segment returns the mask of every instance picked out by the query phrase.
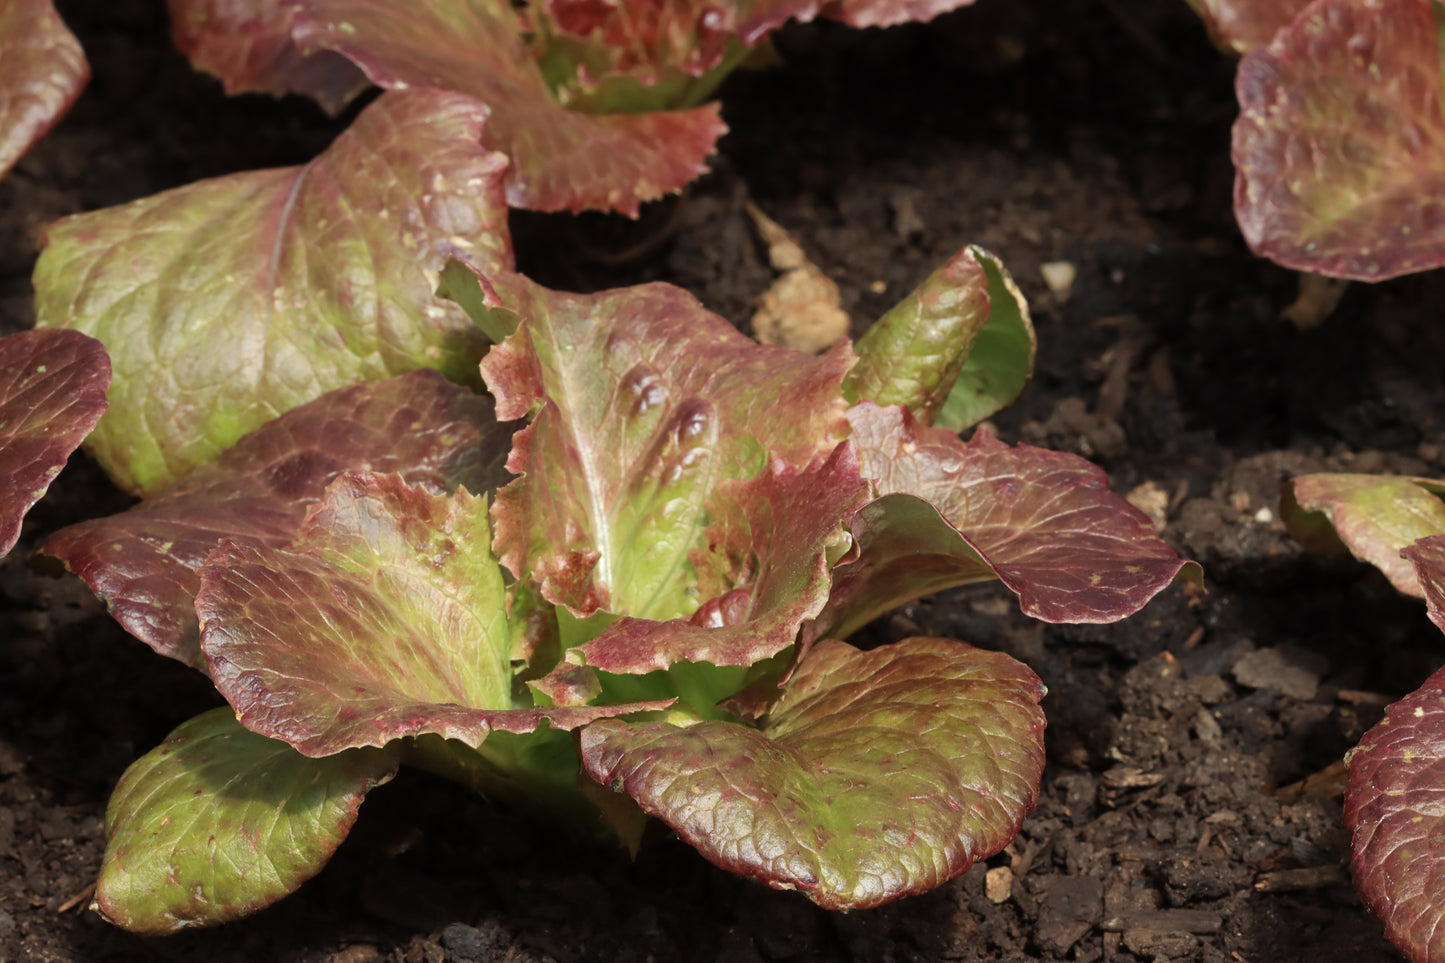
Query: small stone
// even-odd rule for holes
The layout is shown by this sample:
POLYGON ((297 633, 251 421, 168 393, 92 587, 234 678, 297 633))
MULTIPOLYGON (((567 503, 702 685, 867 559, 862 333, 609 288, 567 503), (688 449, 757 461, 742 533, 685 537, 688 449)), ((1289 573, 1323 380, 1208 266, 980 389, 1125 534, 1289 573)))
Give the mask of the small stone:
POLYGON ((1077 277, 1077 268, 1070 262, 1064 261, 1043 262, 1040 266, 1040 272, 1046 285, 1054 296, 1061 302, 1067 301, 1071 294, 1072 286, 1077 277))
POLYGON ((497 942, 495 933, 486 931, 463 923, 453 923, 443 928, 440 934, 440 941, 450 958, 474 960, 479 963, 490 959, 491 953, 497 942))
POLYGON ((1012 870, 1006 866, 1000 866, 988 870, 985 876, 985 894, 990 901, 996 904, 1002 904, 1011 897, 1013 878, 1012 870))
POLYGON ((1128 502, 1148 516, 1156 531, 1162 531, 1167 522, 1168 509, 1170 496, 1163 488, 1153 481, 1147 481, 1133 488, 1125 497, 1128 502))
POLYGON ((1259 649, 1245 655, 1235 663, 1232 670, 1235 678, 1240 684, 1255 689, 1274 689, 1286 696, 1304 701, 1313 699, 1317 691, 1321 674, 1319 657, 1292 647, 1281 646, 1259 649))

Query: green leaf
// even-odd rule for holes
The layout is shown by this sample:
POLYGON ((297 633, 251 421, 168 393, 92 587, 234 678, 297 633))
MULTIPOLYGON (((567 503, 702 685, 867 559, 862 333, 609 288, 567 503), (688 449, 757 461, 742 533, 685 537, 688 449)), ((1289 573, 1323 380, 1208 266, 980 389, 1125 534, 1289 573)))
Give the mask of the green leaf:
MULTIPOLYGON (((833 566, 849 545, 846 523, 868 498, 867 484, 859 475, 856 455, 850 446, 842 445, 826 460, 820 459, 799 471, 779 461, 761 477, 722 487, 715 518, 707 533, 707 551, 694 552, 697 594, 705 602, 690 618, 664 621, 625 617, 568 655, 602 671, 615 674, 642 674, 672 668, 679 662, 705 662, 717 666, 750 666, 779 653, 795 642, 800 625, 817 615, 827 600, 833 566)), ((719 692, 712 701, 736 691, 719 692)))
POLYGON ((233 445, 241 436, 285 411, 334 389, 430 367, 462 383, 473 382, 484 339, 459 308, 434 298, 439 272, 450 257, 465 258, 493 271, 511 266, 501 181, 506 161, 476 144, 487 111, 468 97, 421 89, 387 94, 371 104, 325 153, 305 166, 241 174, 201 182, 123 206, 67 218, 52 227, 35 273, 39 326, 76 328, 99 338, 110 349, 115 372, 109 409, 88 446, 120 485, 151 494, 233 445))
POLYGON ((933 423, 956 433, 976 424, 1013 402, 1024 389, 1032 372, 1036 350, 1036 339, 1026 301, 1001 263, 984 252, 980 252, 988 283, 990 314, 975 340, 941 409, 933 423))
POLYGON ((881 406, 904 405, 924 424, 931 424, 950 391, 978 333, 989 318, 988 280, 981 262, 982 249, 966 247, 882 317, 854 345, 858 360, 845 382, 845 398, 852 403, 865 399, 881 406))
POLYGON ((1281 513, 1292 534, 1310 549, 1325 551, 1337 550, 1342 546, 1356 557, 1379 568, 1399 591, 1418 597, 1425 595, 1417 575, 1416 566, 1401 556, 1401 550, 1428 536, 1445 534, 1445 504, 1432 489, 1438 489, 1440 482, 1400 476, 1333 473, 1321 473, 1296 477, 1286 486, 1281 513))
POLYGON ((108 919, 136 933, 157 934, 233 920, 275 903, 317 873, 349 832, 366 791, 389 780, 398 768, 396 752, 357 749, 323 759, 307 759, 285 744, 241 728, 228 708, 209 711, 181 725, 159 746, 126 769, 105 814, 107 844, 96 892, 97 907, 108 919))
POLYGON ((585 770, 596 781, 633 797, 644 811, 663 820, 713 863, 780 889, 798 889, 825 909, 865 908, 933 888, 1007 845, 1036 801, 1044 762, 1042 686, 1031 671, 1007 657, 946 639, 917 638, 864 653, 831 639, 818 644, 801 663, 760 729, 721 720, 680 727, 666 722, 601 721, 582 730, 581 749, 585 770))
POLYGON ((705 598, 693 591, 692 551, 703 547, 714 494, 725 481, 760 476, 773 458, 799 466, 831 451, 846 433, 840 384, 852 358, 845 344, 818 358, 790 349, 757 345, 675 286, 653 284, 590 295, 554 293, 514 275, 494 280, 492 301, 523 318, 517 333, 489 353, 481 368, 504 419, 534 414, 532 425, 517 435, 508 468, 523 476, 501 491, 494 506, 498 554, 513 574, 535 578, 545 597, 584 618, 597 611, 661 620, 690 615, 705 598))
POLYGON ((501 343, 515 332, 520 320, 517 316, 504 308, 490 306, 487 302, 487 294, 482 287, 485 283, 474 270, 461 261, 453 259, 448 261, 440 276, 440 281, 436 291, 437 296, 457 303, 493 344, 501 343))
POLYGON ((1033 363, 1034 337, 1025 302, 995 258, 979 247, 964 248, 875 324, 854 346, 859 359, 845 383, 845 396, 851 404, 865 399, 881 406, 904 405, 925 425, 941 419, 954 432, 983 419, 1011 402, 1023 388, 1033 363))

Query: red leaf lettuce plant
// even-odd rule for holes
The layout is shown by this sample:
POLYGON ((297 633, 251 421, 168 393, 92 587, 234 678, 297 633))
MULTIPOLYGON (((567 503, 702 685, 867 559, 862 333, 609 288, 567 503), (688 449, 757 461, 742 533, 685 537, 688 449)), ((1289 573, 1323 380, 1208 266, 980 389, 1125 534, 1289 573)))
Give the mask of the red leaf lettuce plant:
MULTIPOLYGON (((1445 786, 1445 668, 1434 673, 1419 689, 1388 708, 1384 719, 1367 733, 1348 756, 1349 775, 1344 816, 1352 835, 1352 867, 1356 888, 1371 911, 1384 922, 1387 936, 1416 963, 1445 961, 1445 853, 1438 844, 1445 821, 1436 802, 1445 786)), ((1421 478, 1350 474, 1321 474, 1296 477, 1285 487, 1285 520, 1302 543, 1322 551, 1347 551, 1377 566, 1398 590, 1426 600, 1430 619, 1445 629, 1445 483, 1421 478)))
POLYGON ((1445 184, 1445 73, 1442 69, 1441 8, 1437 0, 1190 0, 1222 46, 1242 54, 1236 85, 1241 111, 1233 132, 1236 216, 1245 238, 1256 252, 1290 268, 1339 277, 1375 281, 1445 264, 1445 219, 1441 208, 1445 184))
POLYGON ((407 762, 573 821, 636 840, 641 813, 663 820, 716 864, 833 907, 867 907, 938 885, 1006 844, 1035 800, 1043 763, 1039 680, 1019 663, 951 640, 921 637, 863 652, 842 640, 871 618, 930 591, 998 577, 1042 620, 1109 621, 1136 611, 1185 567, 1092 465, 1074 456, 957 435, 1021 391, 1034 351, 1028 315, 1000 266, 977 248, 959 252, 860 340, 817 356, 753 343, 677 288, 658 284, 588 295, 550 292, 511 272, 500 159, 475 147, 483 108, 461 95, 409 90, 386 93, 311 166, 218 180, 57 224, 35 274, 41 324, 98 331, 117 359, 111 408, 90 443, 108 469, 145 498, 129 512, 63 529, 42 547, 85 579, 138 639, 208 674, 230 705, 189 721, 126 772, 111 802, 97 904, 111 920, 145 933, 234 919, 277 900, 317 871, 348 832, 364 794, 407 762))
POLYGON ((834 18, 855 26, 881 26, 930 18, 970 0, 651 0, 623 3, 612 0, 550 0, 518 6, 506 0, 440 0, 423 4, 400 4, 376 0, 169 0, 177 44, 198 67, 220 76, 229 91, 299 92, 336 111, 370 81, 388 90, 427 87, 464 94, 486 105, 492 116, 482 142, 511 158, 506 197, 512 206, 544 210, 606 209, 636 215, 640 203, 677 190, 705 171, 705 161, 725 129, 716 103, 704 103, 725 76, 744 62, 768 34, 790 19, 834 18))
MULTIPOLYGON (((197 67, 219 76, 229 92, 299 93, 335 114, 373 82, 391 92, 413 91, 409 103, 430 118, 463 98, 491 122, 474 135, 511 160, 504 179, 507 201, 514 206, 545 210, 613 210, 636 216, 641 203, 679 190, 706 170, 705 161, 726 129, 716 103, 704 103, 725 76, 744 62, 787 20, 825 16, 856 26, 882 26, 931 18, 971 0, 656 0, 625 4, 602 0, 560 0, 517 6, 505 0, 441 0, 420 5, 369 0, 170 0, 174 39, 197 67)), ((0 177, 54 124, 76 98, 90 73, 82 51, 48 0, 13 0, 0 11, 0 177)), ((188 211, 171 195, 168 232, 184 231, 188 217, 205 218, 209 210, 188 211)))

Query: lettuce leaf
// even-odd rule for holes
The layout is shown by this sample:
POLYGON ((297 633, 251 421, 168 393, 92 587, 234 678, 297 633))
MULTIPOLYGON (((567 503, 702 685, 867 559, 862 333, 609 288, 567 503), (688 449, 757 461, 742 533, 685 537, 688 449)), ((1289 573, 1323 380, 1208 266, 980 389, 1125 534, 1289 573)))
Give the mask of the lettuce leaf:
POLYGON ((223 541, 281 548, 292 540, 308 509, 320 501, 327 486, 344 470, 397 471, 406 482, 440 494, 463 486, 477 493, 490 492, 510 478, 501 465, 513 426, 495 423, 490 400, 450 383, 434 371, 423 371, 334 391, 290 411, 248 435, 214 461, 126 512, 69 526, 43 541, 41 551, 60 560, 102 597, 121 626, 156 651, 205 671, 194 604, 202 562, 223 541))
POLYGON ((106 393, 111 374, 108 358, 100 343, 80 333, 65 331, 24 331, 0 339, 0 556, 8 553, 18 541, 25 513, 43 496, 72 453, 95 426, 106 410, 106 393))
POLYGON ((1255 50, 1242 59, 1236 80, 1241 112, 1233 131, 1233 153, 1236 169, 1235 208, 1239 226, 1252 249, 1288 267, 1346 278, 1374 281, 1445 264, 1445 102, 1438 23, 1434 0, 1316 0, 1266 47, 1255 50))
POLYGON ((35 274, 39 326, 82 330, 108 346, 115 369, 109 411, 89 441, 89 449, 119 484, 140 494, 152 494, 231 447, 246 432, 330 390, 430 366, 461 382, 476 381, 475 366, 486 342, 460 309, 433 296, 440 268, 453 256, 490 270, 510 268, 512 257, 500 180, 506 162, 476 145, 486 110, 464 96, 422 89, 386 94, 368 107, 325 153, 305 166, 234 175, 191 185, 118 207, 63 219, 51 228, 35 274))
POLYGON ((4 176, 25 152, 53 127, 75 101, 91 73, 79 43, 56 12, 52 0, 9 0, 0 7, 0 177, 4 176))
POLYGON ((397 751, 355 750, 320 760, 307 759, 285 744, 242 729, 229 709, 220 707, 182 724, 159 746, 126 769, 106 810, 106 849, 96 890, 96 906, 107 919, 137 933, 158 934, 237 919, 270 905, 319 872, 350 831, 365 793, 392 778, 399 764, 397 751))
POLYGON ((796 889, 828 909, 866 908, 938 886, 1009 843, 1035 802, 1044 762, 1042 686, 1032 672, 1007 657, 944 639, 916 638, 864 653, 834 640, 818 644, 801 664, 760 727, 710 720, 687 726, 665 722, 601 721, 581 732, 581 752, 586 771, 595 781, 631 796, 644 811, 661 819, 716 865, 782 889, 796 889))
POLYGON ((295 11, 282 0, 168 0, 174 44, 196 68, 219 78, 228 94, 259 92, 279 96, 294 92, 314 99, 328 114, 336 115, 369 84, 363 73, 345 58, 328 50, 304 55, 291 39, 295 11))

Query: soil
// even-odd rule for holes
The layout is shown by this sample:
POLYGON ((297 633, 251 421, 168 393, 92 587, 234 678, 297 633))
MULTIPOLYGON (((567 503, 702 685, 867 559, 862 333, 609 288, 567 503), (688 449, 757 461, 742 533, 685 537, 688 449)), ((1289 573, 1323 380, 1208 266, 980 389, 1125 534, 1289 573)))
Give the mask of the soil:
MULTIPOLYGON (((987 0, 928 25, 858 32, 826 24, 788 28, 776 40, 786 66, 733 77, 721 91, 729 133, 711 174, 681 198, 650 206, 641 219, 515 215, 521 267, 544 283, 573 290, 668 279, 743 326, 774 275, 743 206, 750 198, 791 233, 835 282, 857 333, 963 243, 981 243, 1003 258, 1033 306, 1040 348, 1032 386, 993 426, 1004 438, 1084 453, 1160 520, 1164 538, 1207 568, 1207 591, 1173 586, 1134 618, 1114 626, 1042 626, 1021 617, 1008 593, 989 585, 927 598, 864 630, 873 641, 937 633, 1004 650, 1030 664, 1047 682, 1049 764, 1039 805, 1009 849, 934 892, 870 911, 842 915, 725 875, 661 832, 634 862, 412 772, 374 793, 333 864, 292 898, 246 922, 166 939, 141 939, 111 927, 86 908, 100 858, 106 795, 126 765, 216 698, 199 675, 157 657, 118 629, 79 581, 35 575, 26 558, 42 533, 128 504, 90 460, 78 455, 28 520, 24 540, 0 570, 0 963, 175 960, 439 963, 446 961, 1133 961, 1366 963, 1399 959, 1350 888, 1337 761, 1384 709, 1445 660, 1439 633, 1373 571, 1350 560, 1304 555, 1277 522, 1278 485, 1291 474, 1324 469, 1445 475, 1444 278, 1437 273, 1348 291, 1336 313, 1306 333, 1278 318, 1297 293, 1294 276, 1249 254, 1230 216, 1233 63, 1210 47, 1186 5, 1130 0, 987 0), (1046 286, 1040 265, 1063 260, 1077 271, 1067 296, 1046 286)), ((58 4, 91 55, 95 78, 69 117, 0 184, 0 330, 31 324, 29 272, 46 221, 234 170, 306 161, 344 126, 301 101, 227 97, 169 49, 160 3, 66 0, 58 4)))

